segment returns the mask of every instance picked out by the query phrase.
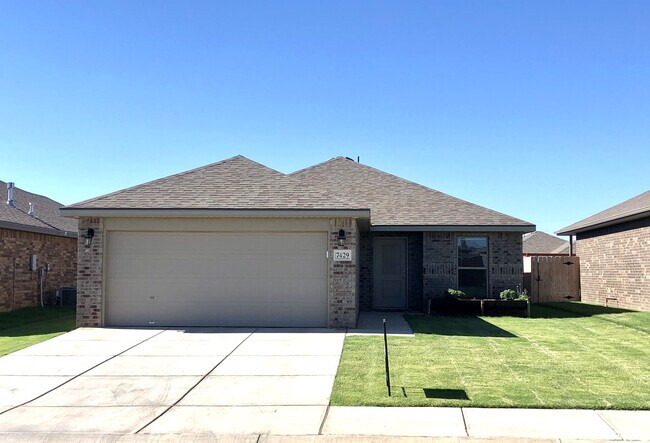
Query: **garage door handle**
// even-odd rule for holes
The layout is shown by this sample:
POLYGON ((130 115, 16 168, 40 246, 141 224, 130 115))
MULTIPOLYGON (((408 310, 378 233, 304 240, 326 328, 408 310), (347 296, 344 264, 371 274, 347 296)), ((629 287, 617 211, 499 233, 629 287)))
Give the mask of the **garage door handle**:
POLYGON ((154 296, 150 296, 149 298, 150 300, 154 300, 157 298, 154 296))

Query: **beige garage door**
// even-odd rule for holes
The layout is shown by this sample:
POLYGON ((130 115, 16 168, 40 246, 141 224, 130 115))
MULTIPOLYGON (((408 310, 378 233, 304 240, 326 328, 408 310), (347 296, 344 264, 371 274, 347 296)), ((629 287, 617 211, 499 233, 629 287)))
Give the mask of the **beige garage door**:
POLYGON ((106 325, 125 326, 270 326, 327 327, 327 233, 207 233, 109 232, 107 238, 106 325))

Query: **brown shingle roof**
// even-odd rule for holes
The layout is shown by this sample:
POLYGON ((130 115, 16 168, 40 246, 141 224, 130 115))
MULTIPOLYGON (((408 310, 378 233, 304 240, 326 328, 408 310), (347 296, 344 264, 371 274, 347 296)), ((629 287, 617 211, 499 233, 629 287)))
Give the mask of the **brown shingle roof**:
POLYGON ((635 218, 646 216, 650 216, 650 190, 628 200, 564 228, 555 233, 559 235, 569 235, 594 229, 603 226, 620 223, 635 218))
POLYGON ((297 209, 370 209, 373 226, 464 225, 533 226, 526 222, 453 197, 342 157, 338 157, 317 165, 286 175, 241 156, 237 156, 220 162, 72 205, 66 208, 75 209, 297 209))
POLYGON ((299 179, 306 186, 310 184, 330 198, 342 198, 352 206, 371 208, 372 226, 393 225, 530 225, 529 223, 448 195, 432 189, 342 157, 337 157, 326 162, 295 172, 289 176, 299 179))
POLYGON ((310 189, 302 188, 299 183, 284 174, 241 156, 236 157, 139 185, 72 205, 67 208, 154 209, 293 209, 314 209, 334 207, 321 196, 313 193, 310 189))
POLYGON ((532 233, 524 235, 523 240, 523 253, 528 254, 569 254, 569 242, 559 238, 540 231, 536 231, 532 233))
POLYGON ((55 201, 44 196, 28 192, 14 186, 14 201, 15 207, 12 207, 7 204, 8 193, 5 181, 0 181, 0 223, 4 222, 4 226, 11 226, 17 229, 23 228, 28 229, 49 230, 56 231, 76 233, 78 229, 77 225, 77 221, 69 218, 62 217, 59 210, 63 205, 55 201), (29 203, 34 203, 34 216, 28 215, 29 209, 29 203))

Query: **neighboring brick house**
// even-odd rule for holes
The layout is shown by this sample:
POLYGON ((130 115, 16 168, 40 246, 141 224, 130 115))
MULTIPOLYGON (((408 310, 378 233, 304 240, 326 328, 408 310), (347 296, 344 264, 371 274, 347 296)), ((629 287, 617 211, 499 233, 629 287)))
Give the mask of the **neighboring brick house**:
POLYGON ((0 311, 9 311, 20 308, 34 306, 40 303, 40 281, 38 268, 47 267, 43 277, 43 292, 49 295, 58 288, 76 286, 77 259, 77 221, 61 216, 59 210, 62 205, 46 197, 28 192, 13 186, 13 183, 0 182, 0 256, 0 311), (30 271, 30 258, 35 254, 37 269, 30 271))
POLYGON ((584 302, 639 310, 650 311, 650 190, 633 198, 558 231, 558 235, 576 236, 576 253, 581 259, 581 297, 584 302))
POLYGON ((79 326, 129 325, 185 326, 189 325, 355 327, 359 310, 420 310, 428 298, 441 297, 447 288, 459 288, 482 298, 522 284, 522 233, 534 231, 532 224, 453 197, 342 157, 286 175, 240 156, 206 166, 62 208, 62 214, 80 219, 80 243, 77 321, 79 326), (82 246, 86 234, 94 235, 91 246, 82 246))

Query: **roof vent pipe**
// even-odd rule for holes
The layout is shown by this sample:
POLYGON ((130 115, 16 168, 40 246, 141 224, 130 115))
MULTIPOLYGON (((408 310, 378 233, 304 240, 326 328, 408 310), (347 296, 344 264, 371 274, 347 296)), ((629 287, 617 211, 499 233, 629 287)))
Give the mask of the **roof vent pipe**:
POLYGON ((34 214, 34 205, 31 201, 29 204, 29 208, 28 215, 32 216, 33 218, 34 214))
POLYGON ((7 185, 7 191, 8 195, 7 200, 7 204, 12 207, 15 207, 14 198, 14 189, 15 185, 14 182, 8 182, 7 185))

